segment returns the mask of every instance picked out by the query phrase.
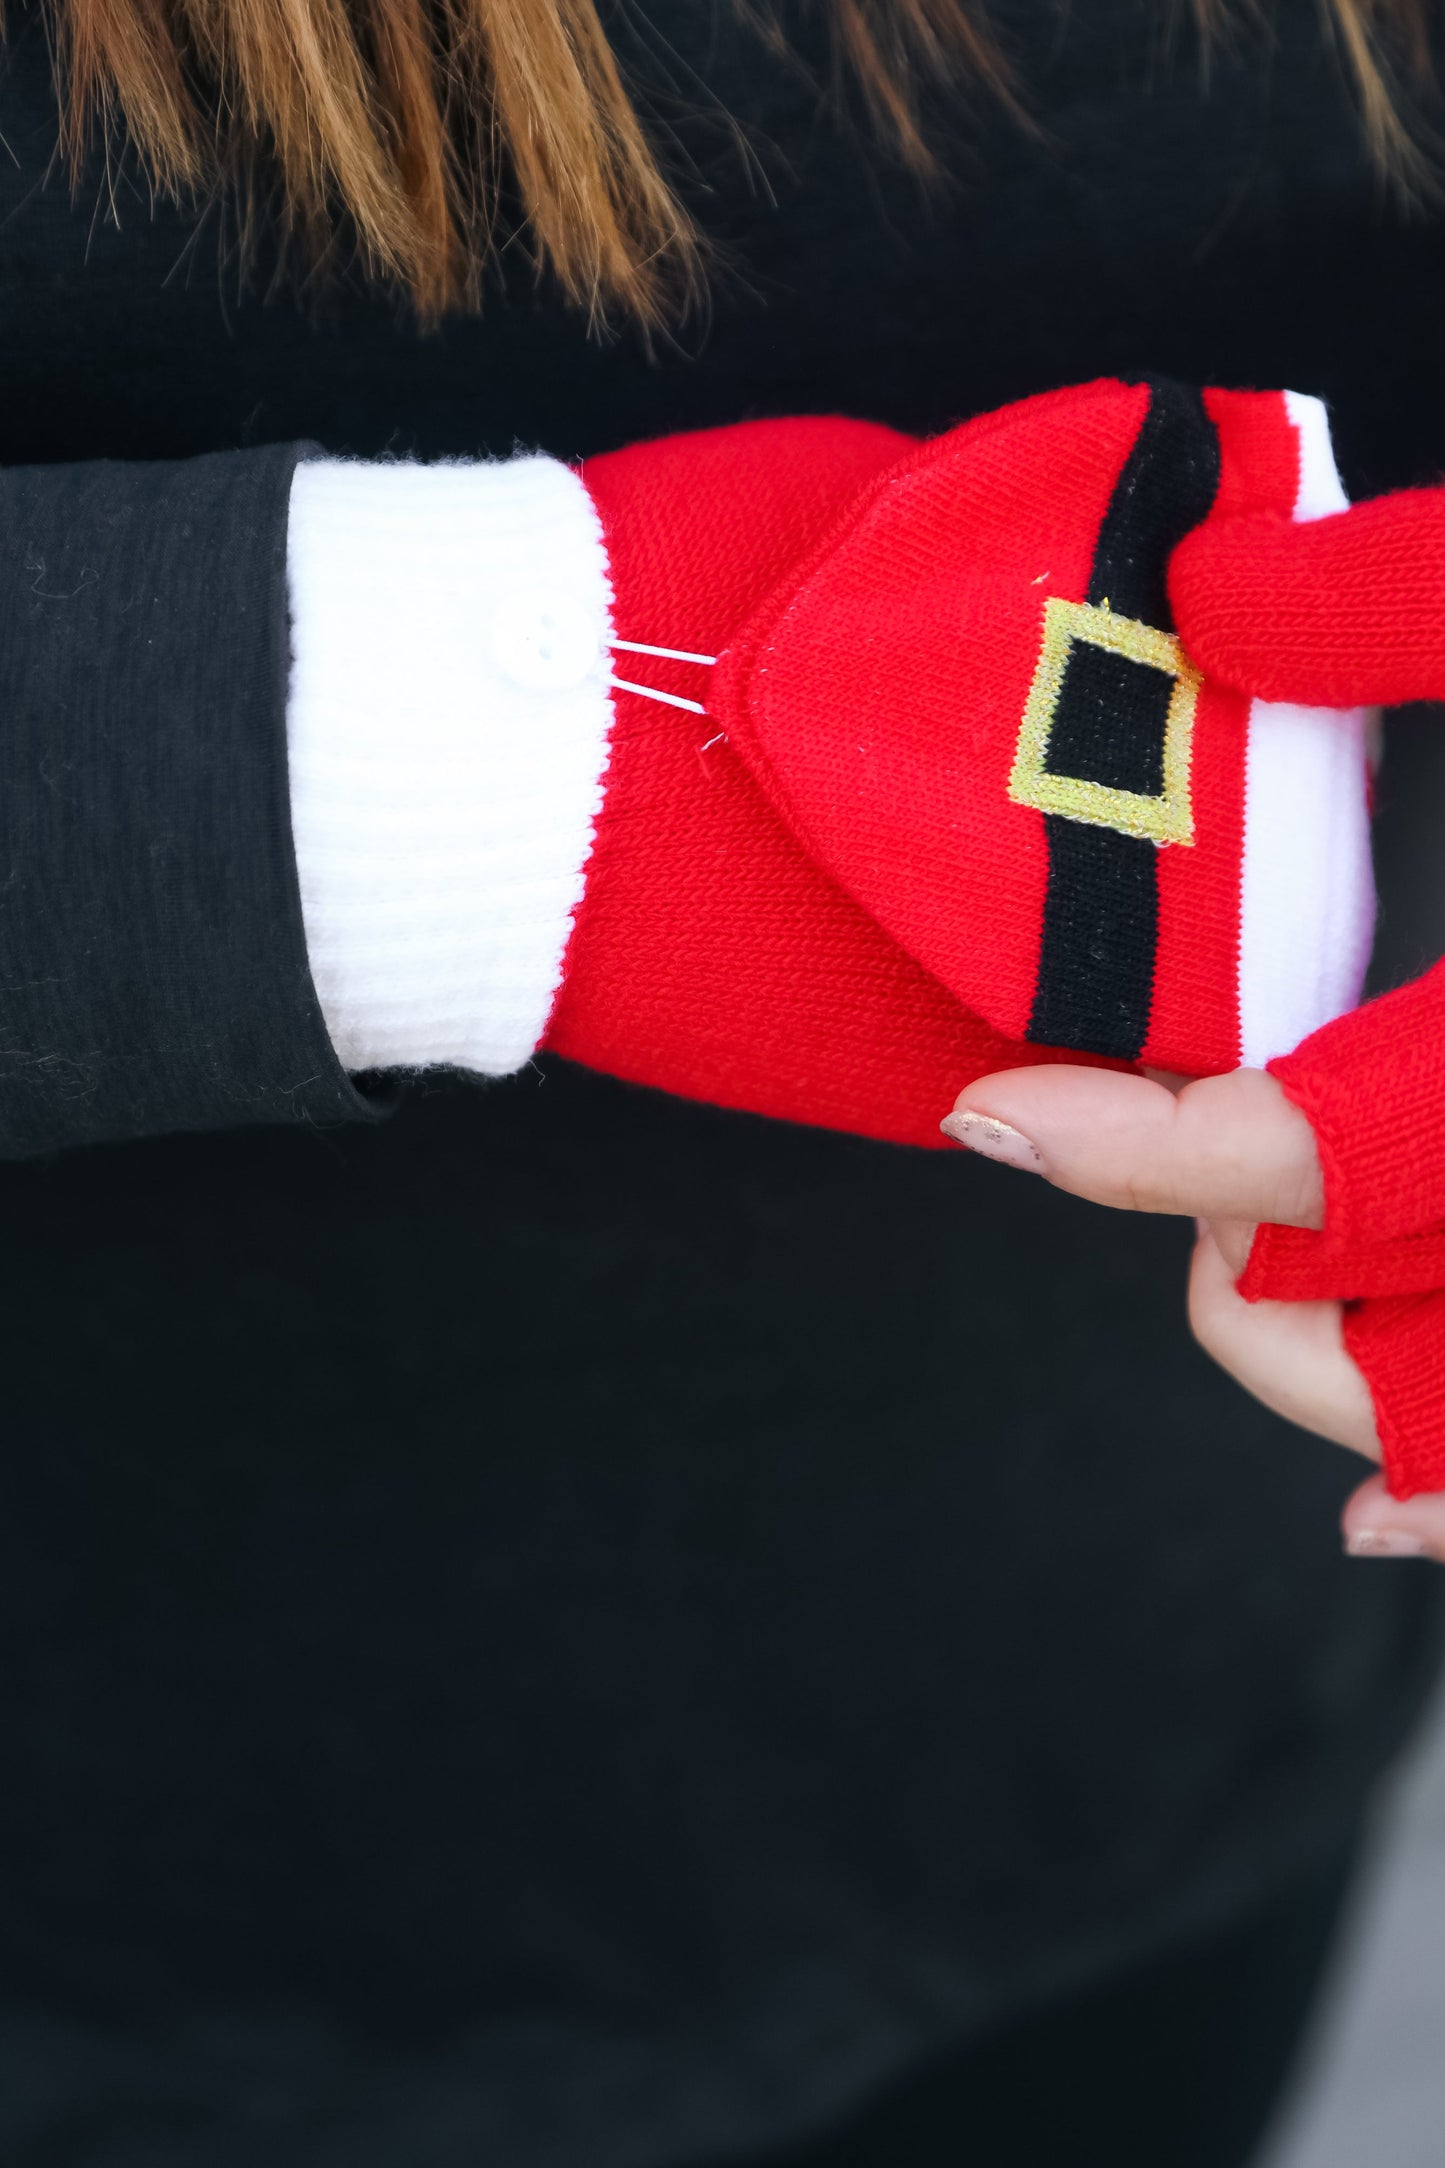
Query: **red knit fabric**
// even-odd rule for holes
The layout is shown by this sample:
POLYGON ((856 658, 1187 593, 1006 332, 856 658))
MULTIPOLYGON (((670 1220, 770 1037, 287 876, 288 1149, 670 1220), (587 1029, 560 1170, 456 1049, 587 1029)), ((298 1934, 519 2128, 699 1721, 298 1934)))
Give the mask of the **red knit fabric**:
POLYGON ((1221 681, 1265 699, 1338 707, 1439 698, 1445 689, 1445 491, 1416 490, 1372 500, 1327 518, 1295 525, 1278 516, 1212 521, 1186 538, 1172 557, 1169 584, 1176 620, 1189 653, 1221 681))
POLYGON ((776 585, 729 650, 715 694, 733 740, 797 835, 903 945, 1010 1037, 1022 1038, 1030 1018, 1047 873, 1044 825, 1035 808, 1009 802, 1008 786, 1020 719, 1039 649, 1046 591, 1081 600, 1108 497, 1149 402, 1145 386, 1106 385, 1090 415, 1072 393, 991 415, 923 445, 884 475, 792 577, 776 585))
POLYGON ((1379 1243, 1352 1243, 1336 1237, 1331 1229, 1319 1234, 1290 1227, 1263 1225, 1258 1228, 1245 1271, 1237 1285, 1246 1299, 1304 1300, 1345 1299, 1424 1292, 1445 1286, 1445 1229, 1433 1228, 1379 1243))
POLYGON ((1389 1490, 1400 1499, 1445 1488, 1445 1290, 1369 1300, 1345 1309, 1345 1345, 1370 1384, 1389 1490))
MULTIPOLYGON (((973 1019, 805 855, 712 721, 619 692, 604 807, 546 1044, 566 1056, 633 1081, 755 1112, 929 1146, 940 1144, 938 1123, 965 1082, 993 1068, 1038 1058, 973 1019)), ((607 537, 618 635, 702 652, 721 652, 747 612, 869 480, 911 450, 910 440, 872 425, 822 418, 751 424, 640 446, 588 462, 582 473, 607 537)), ((694 698, 709 689, 696 669, 647 659, 647 682, 694 698)))

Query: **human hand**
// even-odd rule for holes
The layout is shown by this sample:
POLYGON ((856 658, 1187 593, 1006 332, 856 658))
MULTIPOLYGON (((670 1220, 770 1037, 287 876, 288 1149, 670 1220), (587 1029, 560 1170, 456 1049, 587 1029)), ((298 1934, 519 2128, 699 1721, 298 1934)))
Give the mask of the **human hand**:
MULTIPOLYGON (((1064 1066, 1000 1072, 967 1087, 943 1125, 947 1134, 978 1154, 1036 1173, 1072 1194, 1115 1208, 1193 1216, 1199 1225, 1187 1297, 1191 1327, 1202 1347, 1249 1392, 1284 1418, 1377 1462, 1382 1457, 1369 1388, 1344 1344, 1344 1305, 1339 1301, 1247 1302, 1236 1289, 1259 1222, 1317 1230, 1323 1224, 1324 1188, 1312 1127, 1268 1073, 1246 1069, 1176 1087, 1171 1081, 1064 1066)), ((1346 1545, 1355 1556, 1445 1556, 1445 1496, 1435 1493, 1398 1501, 1376 1476, 1354 1493, 1343 1514, 1346 1545)))

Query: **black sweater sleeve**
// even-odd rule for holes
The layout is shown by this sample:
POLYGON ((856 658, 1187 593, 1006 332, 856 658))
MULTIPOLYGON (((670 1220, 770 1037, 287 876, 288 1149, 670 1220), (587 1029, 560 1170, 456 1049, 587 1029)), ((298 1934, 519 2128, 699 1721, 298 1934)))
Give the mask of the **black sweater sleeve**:
POLYGON ((162 463, 93 463, 0 471, 0 1155, 14 1157, 76 1143, 257 1122, 373 1119, 382 1109, 356 1090, 336 1060, 310 978, 291 834, 285 732, 288 644, 285 557, 294 445, 162 463))

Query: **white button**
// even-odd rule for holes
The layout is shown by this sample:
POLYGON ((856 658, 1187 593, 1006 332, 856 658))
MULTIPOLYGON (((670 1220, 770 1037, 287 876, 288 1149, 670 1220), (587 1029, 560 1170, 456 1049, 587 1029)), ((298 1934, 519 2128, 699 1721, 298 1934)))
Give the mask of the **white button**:
POLYGON ((536 690, 565 690, 582 682, 597 666, 599 650, 597 627, 589 609, 566 598, 539 590, 515 591, 496 607, 491 623, 491 647, 498 669, 516 684, 536 690))

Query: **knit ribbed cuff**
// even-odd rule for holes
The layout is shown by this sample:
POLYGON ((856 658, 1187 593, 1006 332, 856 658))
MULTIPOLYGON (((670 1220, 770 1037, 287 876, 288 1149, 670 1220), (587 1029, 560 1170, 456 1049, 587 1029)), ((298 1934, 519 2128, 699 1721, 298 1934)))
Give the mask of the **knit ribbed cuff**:
POLYGON ((349 1071, 442 1064, 502 1075, 524 1063, 545 1032, 601 800, 612 706, 607 686, 610 590, 599 520, 580 479, 558 461, 530 456, 509 462, 428 466, 317 461, 298 467, 291 492, 288 552, 292 653, 288 724, 293 828, 311 971, 336 1052, 349 1071))

